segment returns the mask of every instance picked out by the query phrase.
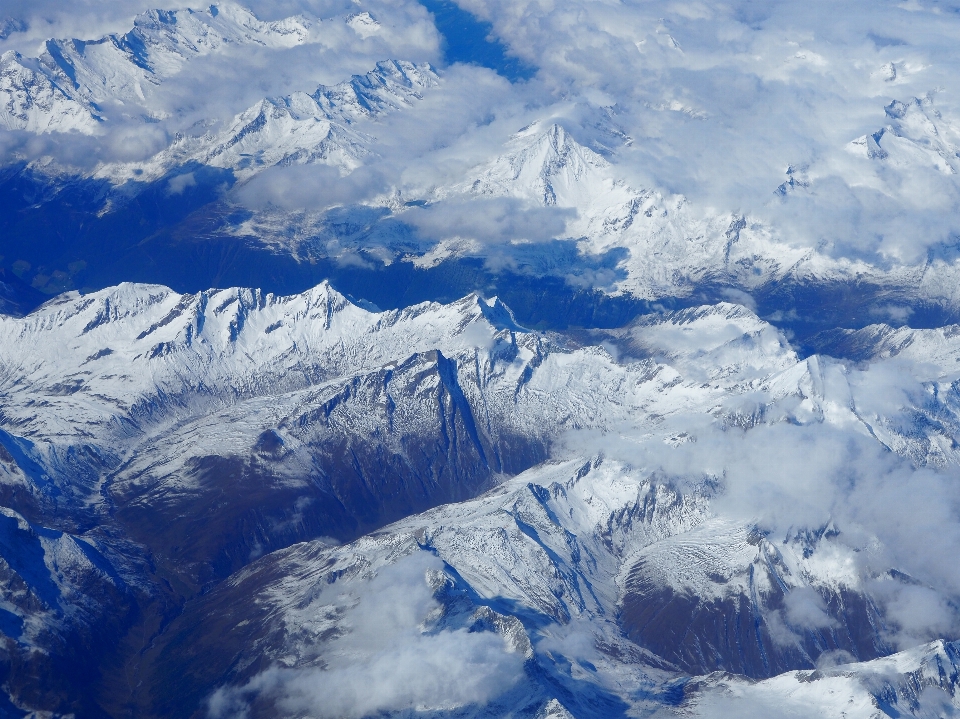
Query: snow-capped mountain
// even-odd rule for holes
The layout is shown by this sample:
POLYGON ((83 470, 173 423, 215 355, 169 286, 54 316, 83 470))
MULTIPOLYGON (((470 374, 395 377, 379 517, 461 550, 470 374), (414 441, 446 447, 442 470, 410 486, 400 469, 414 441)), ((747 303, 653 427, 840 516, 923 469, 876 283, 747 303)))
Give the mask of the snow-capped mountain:
POLYGON ((913 98, 906 102, 895 100, 885 107, 885 112, 890 123, 873 133, 853 140, 850 145, 850 151, 876 161, 886 160, 900 167, 907 167, 911 165, 932 165, 942 173, 949 175, 956 174, 960 163, 959 135, 956 126, 944 118, 934 105, 933 93, 923 98, 913 98))
POLYGON ((955 104, 957 19, 938 5, 852 2, 825 14, 800 3, 569 3, 562 7, 483 0, 219 3, 203 8, 35 3, 0 11, 0 717, 363 719, 370 717, 584 719, 618 717, 945 717, 960 714, 960 480, 960 229, 960 108, 955 104))
MULTIPOLYGON (((5 112, 0 117, 7 130, 19 129, 37 133, 74 131, 86 134, 102 133, 111 113, 128 117, 135 107, 148 119, 164 120, 169 111, 156 108, 150 92, 174 78, 195 58, 225 53, 245 47, 283 49, 318 41, 325 28, 300 16, 269 23, 259 21, 251 11, 229 2, 200 11, 151 11, 138 16, 131 31, 90 42, 75 40, 50 40, 40 58, 26 58, 12 51, 0 58, 0 95, 5 112)), ((223 129, 198 135, 176 134, 170 147, 146 161, 130 163, 101 163, 93 175, 118 184, 131 180, 152 181, 178 167, 192 162, 235 170, 241 179, 278 163, 291 164, 320 161, 353 170, 367 153, 370 138, 350 127, 358 120, 410 105, 424 90, 437 85, 437 76, 430 66, 402 61, 382 61, 370 72, 332 86, 275 98, 266 98, 228 121, 223 129)), ((378 25, 365 11, 342 19, 347 27, 362 33, 378 25)))
MULTIPOLYGON (((682 195, 626 182, 615 151, 604 156, 575 139, 576 129, 551 120, 537 120, 517 132, 501 147, 491 146, 488 158, 440 184, 400 179, 350 207, 318 190, 313 207, 291 210, 261 204, 250 212, 236 195, 222 196, 212 214, 232 218, 217 225, 214 234, 305 259, 383 267, 405 260, 424 270, 494 254, 498 265, 571 280, 573 284, 641 300, 685 299, 706 291, 715 301, 731 291, 749 293, 767 316, 797 314, 801 322, 816 324, 816 313, 805 308, 820 290, 855 282, 863 289, 860 306, 850 303, 835 321, 862 327, 867 313, 910 306, 955 319, 958 311, 956 260, 934 252, 921 261, 883 264, 833 252, 828 241, 813 248, 760 216, 694 206, 682 195), (540 208, 558 213, 550 238, 524 236, 525 231, 543 232, 538 223, 516 229, 492 251, 488 226, 439 226, 431 219, 477 202, 480 216, 490 211, 482 202, 500 199, 515 201, 514 211, 540 208)), ((102 161, 79 175, 92 184, 91 212, 105 218, 155 183, 172 199, 203 182, 198 168, 224 170, 208 181, 224 187, 247 182, 267 169, 315 163, 334 166, 344 175, 379 162, 379 149, 392 132, 389 114, 415 113, 425 94, 449 92, 436 68, 428 64, 382 59, 366 74, 280 96, 267 96, 234 116, 209 118, 198 126, 167 131, 166 146, 145 159, 102 161)), ((3 56, 0 80, 6 127, 35 133, 71 131, 108 136, 114 122, 166 120, 172 111, 153 99, 156 90, 189 70, 195 59, 229 54, 245 47, 280 50, 323 42, 324 35, 378 33, 379 23, 367 10, 322 21, 300 16, 265 23, 243 7, 226 3, 203 10, 151 11, 138 17, 131 32, 90 41, 51 40, 37 59, 10 52, 3 56)), ((883 172, 916 173, 933 164, 949 175, 956 161, 955 123, 937 108, 931 95, 894 101, 886 106, 887 127, 849 141, 842 153, 865 156, 864 174, 856 183, 890 194, 901 181, 883 172)), ((819 190, 829 168, 789 166, 787 182, 771 188, 767 204, 803 202, 819 190)), ((46 158, 27 165, 56 186, 66 172, 77 183, 77 171, 46 158)), ((598 125, 612 136, 624 136, 606 115, 598 125)), ((43 206, 28 202, 32 212, 43 206)))
POLYGON ((404 61, 383 61, 368 73, 332 87, 319 86, 311 95, 303 92, 280 98, 267 98, 237 116, 221 132, 194 138, 178 137, 172 147, 146 162, 102 166, 94 175, 116 182, 135 179, 139 181, 154 180, 179 167, 193 163, 233 170, 238 179, 248 179, 263 169, 277 165, 286 166, 309 163, 323 163, 349 170, 355 169, 370 152, 371 138, 353 127, 359 119, 373 118, 390 111, 403 108, 422 98, 422 91, 437 85, 437 75, 428 64, 418 65, 404 61))
MULTIPOLYGON (((228 681, 208 703, 213 717, 248 709, 254 716, 310 710, 332 685, 349 698, 389 660, 401 661, 403 647, 364 638, 360 617, 385 610, 411 623, 393 630, 414 629, 408 642, 451 643, 469 656, 484 634, 502 658, 485 662, 471 656, 473 679, 483 686, 486 673, 493 675, 482 704, 459 711, 467 716, 498 716, 563 710, 562 716, 609 716, 611 712, 654 712, 705 715, 732 692, 759 692, 758 701, 773 701, 797 680, 817 682, 835 675, 850 683, 836 693, 878 717, 891 708, 921 712, 943 700, 922 694, 927 687, 956 692, 955 647, 939 645, 866 663, 812 672, 815 660, 807 656, 799 633, 808 621, 803 609, 812 598, 825 603, 821 624, 806 640, 822 642, 817 655, 847 661, 889 653, 889 648, 871 644, 878 636, 876 608, 832 566, 818 561, 822 546, 784 561, 784 552, 746 527, 734 527, 710 518, 705 496, 680 495, 673 486, 633 475, 626 467, 598 460, 538 467, 471 502, 440 508, 339 548, 323 542, 302 544, 258 560, 198 603, 173 625, 169 646, 162 641, 150 652, 148 664, 158 677, 180 667, 193 681, 160 685, 152 700, 171 713, 202 699, 204 686, 228 681), (716 662, 713 668, 746 670, 749 676, 766 676, 780 668, 808 668, 769 681, 767 692, 727 673, 678 682, 677 664, 690 666, 669 635, 703 639, 693 663, 716 662), (702 605, 697 622, 709 622, 714 601, 719 628, 686 626, 676 610, 638 599, 638 573, 649 561, 661 572, 659 591, 676 591, 677 600, 702 605), (226 649, 212 665, 203 651, 181 666, 177 646, 184 641, 200 647, 216 644, 226 649), (743 601, 742 612, 722 613, 714 592, 743 601), (780 608, 760 619, 750 598, 780 602, 780 608), (647 634, 635 646, 623 640, 621 625, 632 639, 640 619, 647 634), (709 645, 711 636, 728 636, 738 647, 709 645), (751 648, 751 634, 783 633, 751 648), (251 596, 258 609, 253 620, 240 608, 251 596), (806 563, 824 584, 810 581, 798 565, 806 563), (507 680, 495 673, 504 664, 517 674, 507 680), (767 585, 763 570, 789 583, 767 585), (831 601, 828 588, 836 582, 844 594, 831 601), (766 668, 742 663, 752 653, 766 668), (651 652, 651 647, 672 651, 669 659, 651 652), (359 659, 372 665, 367 671, 352 663, 359 659)), ((451 696, 459 668, 455 658, 437 681, 451 696)))
MULTIPOLYGON (((955 264, 931 257, 920 266, 900 268, 892 272, 860 262, 843 261, 783 240, 770 224, 734 213, 703 217, 681 196, 670 196, 656 189, 634 189, 618 177, 617 168, 599 154, 579 143, 561 125, 537 123, 518 132, 499 156, 470 172, 468 180, 438 192, 440 199, 461 194, 514 197, 545 206, 557 206, 575 209, 578 217, 566 225, 567 236, 577 239, 581 252, 589 257, 621 248, 627 252, 617 266, 626 276, 614 283, 618 291, 649 299, 682 295, 713 284, 737 288, 762 298, 779 285, 810 285, 848 282, 854 277, 861 283, 888 286, 895 292, 956 307, 955 264)), ((943 124, 929 100, 917 100, 908 105, 896 101, 886 111, 902 118, 890 132, 944 162, 945 172, 951 172, 949 162, 956 161, 956 151, 938 128, 922 113, 926 112, 943 124)), ((927 163, 918 159, 919 149, 902 160, 927 163)))
MULTIPOLYGON (((521 677, 502 692, 477 687, 478 716, 559 702, 574 716, 605 715, 597 706, 658 707, 677 691, 679 676, 724 670, 761 678, 813 666, 827 652, 869 661, 896 650, 897 619, 889 596, 925 583, 887 557, 882 533, 867 541, 840 517, 825 525, 795 526, 786 535, 762 518, 748 520, 722 507, 729 478, 684 465, 719 432, 797 432, 823 428, 918 466, 955 468, 959 415, 953 366, 944 358, 936 378, 917 368, 910 391, 927 397, 877 405, 873 389, 887 376, 884 362, 858 369, 828 358, 799 359, 782 334, 739 305, 723 304, 647 318, 622 331, 598 334, 604 344, 523 329, 501 302, 472 295, 450 305, 429 303, 386 313, 354 304, 327 284, 289 298, 238 288, 182 295, 163 287, 129 284, 83 296, 69 292, 21 319, 0 318, 0 375, 3 502, 28 518, 41 542, 34 551, 10 540, 1 555, 27 581, 25 597, 7 609, 17 627, 49 622, 44 583, 75 581, 98 597, 97 581, 115 587, 107 606, 139 606, 99 647, 105 661, 134 662, 128 633, 164 626, 137 666, 143 689, 100 688, 96 701, 133 702, 165 715, 192 714, 219 688, 223 708, 246 702, 255 685, 265 702, 286 687, 286 673, 259 675, 273 662, 296 673, 336 664, 354 672, 336 641, 349 643, 348 606, 366 601, 368 584, 406 557, 427 557, 424 609, 429 635, 456 644, 467 629, 500 633, 521 677), (47 535, 97 557, 71 581, 47 535), (170 627, 162 613, 216 586, 170 627), (599 432, 607 449, 633 460, 584 456, 599 432), (317 586, 355 586, 330 605, 317 586), (194 679, 175 693, 165 682, 185 672, 194 679), (729 626, 723 642, 708 639, 729 626), (696 644, 673 641, 678 631, 696 644), (187 659, 177 647, 196 647, 187 659)), ((12 668, 11 701, 25 708, 54 708, 29 694, 12 668)), ((18 651, 59 651, 50 634, 22 635, 18 651)), ((86 637, 101 617, 66 613, 61 621, 86 637)), ((500 657, 499 639, 482 650, 500 657)))
MULTIPOLYGON (((346 231, 340 213, 282 212, 268 208, 245 218, 235 231, 243 236, 288 251, 322 257, 329 253, 362 252, 375 262, 406 260, 426 269, 462 257, 487 256, 487 238, 456 225, 446 234, 417 238, 416 228, 429 221, 430 212, 442 213, 446 204, 505 197, 527 206, 570 211, 557 237, 576 244, 575 261, 569 260, 567 248, 518 235, 505 248, 511 264, 532 273, 564 274, 578 283, 595 284, 621 295, 649 300, 685 297, 710 289, 718 295, 731 290, 750 294, 772 314, 787 307, 795 312, 821 287, 834 288, 854 281, 864 288, 861 307, 851 304, 846 312, 859 316, 871 312, 883 317, 883 304, 892 308, 922 304, 952 316, 957 310, 956 262, 933 255, 920 264, 884 268, 861 261, 835 257, 785 240, 775 228, 757 218, 727 212, 704 216, 682 196, 670 195, 655 188, 634 188, 619 177, 616 165, 578 141, 559 124, 537 122, 516 133, 494 158, 466 172, 466 178, 444 188, 411 188, 402 194, 403 202, 387 196, 376 201, 390 210, 371 227, 367 221, 361 233, 346 231)), ((848 315, 841 322, 863 322, 848 315)))
POLYGON ((39 58, 28 58, 12 50, 0 58, 1 122, 8 129, 20 129, 35 132, 60 132, 75 131, 87 134, 98 133, 109 114, 104 106, 132 106, 150 115, 149 97, 153 88, 176 76, 192 59, 220 51, 226 46, 254 45, 268 47, 291 47, 307 42, 313 29, 312 24, 304 17, 293 17, 283 21, 266 23, 259 21, 251 11, 232 3, 222 3, 201 11, 186 10, 176 11, 151 10, 137 17, 132 30, 122 35, 110 35, 93 41, 71 40, 49 40, 39 58))
POLYGON ((481 196, 506 196, 524 199, 541 205, 573 208, 579 216, 565 227, 568 237, 576 238, 583 253, 598 255, 620 247, 628 253, 619 265, 627 276, 615 284, 619 291, 650 299, 688 292, 711 281, 724 280, 751 289, 760 282, 774 281, 805 258, 805 252, 776 242, 762 227, 749 228, 743 216, 725 215, 701 221, 690 214, 684 197, 669 197, 656 190, 634 189, 617 177, 616 169, 600 155, 579 143, 558 124, 533 125, 513 136, 504 154, 470 172, 472 178, 451 190, 481 196))
POLYGON ((716 674, 694 682, 686 687, 688 694, 683 707, 683 716, 708 717, 729 716, 730 712, 753 712, 756 716, 774 715, 786 717, 833 716, 857 717, 950 715, 955 710, 954 701, 958 645, 939 641, 870 662, 829 666, 813 671, 791 673, 757 683, 744 682, 733 677, 716 674))

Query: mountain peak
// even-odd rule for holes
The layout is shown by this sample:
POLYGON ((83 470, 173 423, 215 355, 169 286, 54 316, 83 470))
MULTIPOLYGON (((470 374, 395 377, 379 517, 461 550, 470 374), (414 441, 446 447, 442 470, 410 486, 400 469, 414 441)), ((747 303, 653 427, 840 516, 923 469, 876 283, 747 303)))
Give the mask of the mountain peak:
POLYGON ((114 105, 144 108, 151 114, 149 106, 151 88, 178 74, 191 59, 221 51, 225 48, 247 44, 270 48, 288 48, 304 44, 311 39, 312 23, 300 15, 273 22, 261 22, 250 10, 236 3, 226 2, 200 10, 150 10, 137 16, 130 31, 123 34, 109 34, 94 40, 49 39, 38 59, 5 53, 0 63, 0 126, 40 133, 76 131, 92 135, 100 130, 101 105, 114 105))
POLYGON ((515 134, 505 147, 506 152, 478 169, 474 180, 458 186, 460 190, 482 195, 524 197, 546 206, 571 206, 582 193, 584 185, 602 183, 609 163, 598 154, 579 143, 559 123, 537 122, 525 127, 515 134))
POLYGON ((477 306, 485 319, 498 329, 507 329, 517 332, 527 332, 527 330, 518 324, 512 310, 506 305, 496 296, 486 299, 475 294, 477 306))

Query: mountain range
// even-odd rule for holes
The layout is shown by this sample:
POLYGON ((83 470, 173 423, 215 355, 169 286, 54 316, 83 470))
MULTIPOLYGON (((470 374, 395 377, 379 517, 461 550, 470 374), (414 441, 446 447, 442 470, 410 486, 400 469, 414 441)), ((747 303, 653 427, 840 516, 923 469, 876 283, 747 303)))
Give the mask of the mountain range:
POLYGON ((883 566, 883 548, 863 546, 832 523, 786 533, 714 507, 724 478, 664 473, 655 451, 679 456, 717 432, 793 432, 821 426, 920 466, 956 467, 959 404, 953 377, 914 371, 927 403, 876 409, 870 380, 911 355, 955 366, 960 348, 955 329, 872 332, 875 364, 859 369, 825 357, 798 358, 781 332, 738 305, 721 304, 649 317, 602 339, 526 331, 500 301, 471 295, 449 306, 429 303, 387 313, 355 304, 326 284, 289 298, 239 289, 180 295, 163 287, 129 284, 86 295, 67 293, 20 319, 0 318, 3 488, 9 527, 3 543, 7 689, 12 705, 31 710, 190 716, 202 711, 216 686, 226 706, 253 691, 269 716, 289 680, 351 657, 349 617, 384 591, 375 585, 388 566, 423 596, 427 638, 481 631, 500 633, 518 673, 506 693, 492 692, 475 712, 485 716, 558 702, 575 716, 596 716, 660 705, 708 706, 720 689, 674 678, 724 672, 762 679, 813 669, 830 652, 869 663, 895 651, 895 623, 885 607, 891 591, 921 582, 898 566, 883 566), (619 442, 637 443, 633 460, 625 460, 619 442), (592 446, 611 446, 615 456, 582 453, 592 446), (50 678, 47 687, 29 682, 38 671, 50 678), (87 683, 94 657, 100 681, 87 683))
POLYGON ((354 2, 247 8, 232 2, 140 12, 126 28, 89 39, 48 39, 32 53, 19 40, 63 19, 44 4, 0 22, 0 552, 0 717, 338 717, 601 719, 613 717, 950 717, 960 712, 960 522, 960 262, 950 217, 960 157, 960 122, 946 86, 922 92, 952 60, 945 50, 932 65, 911 54, 937 45, 954 18, 922 6, 843 9, 845 21, 805 34, 795 29, 818 13, 730 4, 523 8, 482 1, 354 2), (897 35, 844 36, 859 20, 910 12, 897 35), (749 158, 731 135, 760 138, 749 158))
MULTIPOLYGON (((383 289, 385 285, 409 285, 411 275, 445 289, 449 301, 484 283, 502 296, 531 276, 555 278, 556 290, 569 303, 584 288, 598 288, 621 304, 636 300, 687 305, 748 295, 765 316, 805 336, 840 325, 857 329, 876 320, 896 322, 908 306, 915 325, 932 327, 957 319, 956 262, 949 250, 931 252, 919 262, 888 265, 835 255, 828 246, 804 248, 762 219, 735 212, 705 213, 682 196, 654 187, 635 187, 609 159, 611 146, 633 143, 610 114, 599 122, 606 145, 585 146, 568 127, 547 118, 516 130, 492 156, 441 182, 410 181, 383 185, 363 201, 343 201, 327 181, 312 193, 292 192, 310 207, 288 207, 280 196, 248 204, 260 191, 255 179, 306 165, 328 166, 348 184, 352 173, 380 162, 391 115, 401 116, 450 83, 428 64, 392 59, 346 81, 261 100, 218 125, 209 121, 170 133, 168 144, 140 161, 100 161, 88 169, 44 158, 10 166, 3 179, 9 259, 29 268, 20 273, 44 292, 105 287, 128 279, 149 280, 196 292, 214 283, 261 280, 243 269, 253 261, 273 264, 277 292, 301 291, 327 276, 365 297, 381 291, 377 303, 398 307, 413 299, 383 289), (197 254, 192 273, 165 261, 170 252, 197 254), (126 236, 131 220, 144 227, 136 243, 126 236), (103 243, 120 246, 104 254, 103 243)), ((138 17, 131 32, 90 41, 51 40, 37 59, 6 52, 0 74, 6 127, 49 136, 71 131, 99 138, 132 121, 148 125, 175 117, 149 94, 189 74, 192 62, 249 47, 285 49, 321 42, 337 23, 362 37, 383 30, 368 11, 317 23, 300 16, 264 23, 243 7, 227 3, 202 11, 148 12, 138 17)), ((888 124, 870 135, 851 139, 847 151, 869 163, 905 168, 936 165, 942 174, 954 174, 958 155, 956 123, 941 115, 931 96, 894 101, 884 109, 888 124)), ((789 167, 785 183, 770 187, 771 203, 816 191, 816 179, 801 167, 789 167)), ((534 320, 522 297, 508 297, 525 321, 534 320)))

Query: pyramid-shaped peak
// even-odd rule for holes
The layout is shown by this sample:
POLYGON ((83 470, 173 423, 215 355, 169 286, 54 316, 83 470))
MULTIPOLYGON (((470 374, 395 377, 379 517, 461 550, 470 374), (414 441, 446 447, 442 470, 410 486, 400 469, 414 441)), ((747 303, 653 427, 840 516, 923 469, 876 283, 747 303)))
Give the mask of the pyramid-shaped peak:
POLYGON ((317 285, 301 294, 310 306, 315 306, 324 304, 332 309, 337 310, 354 305, 348 298, 333 287, 328 280, 324 280, 317 285))
POLYGON ((558 123, 545 121, 536 121, 518 130, 513 137, 518 139, 525 138, 534 138, 547 137, 556 138, 560 143, 570 137, 564 127, 558 123))
POLYGON ((575 204, 575 198, 581 196, 586 186, 597 186, 609 164, 603 157, 577 142, 559 123, 537 122, 524 128, 514 135, 506 146, 506 152, 478 169, 476 179, 463 188, 475 194, 526 197, 546 206, 575 204))
POLYGON ((589 162, 603 166, 608 163, 597 153, 578 142, 561 124, 554 122, 536 122, 523 128, 514 135, 510 144, 515 149, 528 149, 537 148, 558 155, 574 154, 589 162))
POLYGON ((499 329, 508 329, 514 331, 528 331, 518 324, 512 310, 497 297, 495 296, 488 299, 478 298, 478 304, 484 317, 493 325, 499 329))
POLYGON ((497 297, 485 298, 478 293, 474 292, 452 303, 449 307, 457 308, 460 313, 474 319, 482 318, 497 330, 507 329, 518 332, 528 332, 525 328, 518 324, 512 310, 497 297))

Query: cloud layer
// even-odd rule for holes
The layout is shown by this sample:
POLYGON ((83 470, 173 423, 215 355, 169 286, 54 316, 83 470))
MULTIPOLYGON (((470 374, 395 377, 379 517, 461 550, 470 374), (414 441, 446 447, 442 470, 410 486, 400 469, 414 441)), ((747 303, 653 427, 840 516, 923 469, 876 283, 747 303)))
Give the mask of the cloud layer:
MULTIPOLYGON (((574 433, 567 438, 569 452, 594 452, 626 462, 640 471, 662 475, 689 493, 711 487, 711 509, 718 517, 757 526, 774 544, 791 542, 809 534, 833 536, 816 548, 826 574, 874 597, 888 622, 885 639, 902 650, 940 637, 960 637, 960 575, 954 557, 960 542, 960 470, 952 463, 925 466, 891 450, 884 425, 913 436, 925 422, 915 408, 930 407, 931 396, 941 389, 924 380, 930 369, 919 362, 888 360, 857 369, 820 359, 821 407, 812 412, 804 408, 803 392, 783 395, 765 390, 732 395, 714 410, 721 420, 700 415, 684 417, 675 424, 688 441, 672 445, 625 430, 621 436, 574 433), (907 583, 890 581, 890 569, 910 578, 907 583)), ((830 626, 821 599, 809 592, 788 596, 785 613, 795 626, 830 626)), ((941 417, 957 416, 954 402, 949 399, 935 411, 941 417)))
MULTIPOLYGON (((511 84, 488 69, 455 66, 444 73, 443 85, 414 111, 397 114, 371 128, 370 165, 333 192, 322 168, 314 176, 273 173, 275 184, 256 195, 284 197, 280 205, 363 202, 389 188, 413 195, 462 180, 465 170, 499 153, 510 134, 533 121, 553 118, 564 122, 582 144, 604 146, 618 176, 634 185, 684 195, 699 214, 738 212, 764 220, 784 242, 885 265, 922 262, 930 248, 954 243, 960 206, 960 105, 956 98, 960 18, 951 2, 836 4, 792 1, 767 7, 751 2, 564 3, 463 0, 461 6, 488 23, 507 50, 538 70, 531 79, 511 84), (321 186, 318 192, 287 191, 292 187, 321 186)), ((443 63, 443 41, 426 9, 418 3, 303 1, 251 5, 260 18, 274 19, 300 13, 315 24, 311 42, 288 50, 246 47, 197 59, 175 79, 152 90, 148 105, 167 120, 153 127, 115 107, 100 139, 79 149, 56 138, 5 137, 4 153, 52 154, 68 161, 145 158, 167 145, 177 132, 200 133, 260 100, 337 82, 386 58, 443 63), (341 20, 362 8, 378 21, 376 31, 357 33, 341 20)), ((18 21, 0 46, 35 54, 39 40, 51 36, 91 38, 128 29, 140 5, 120 0, 100 4, 13 3, 6 11, 18 21)))
MULTIPOLYGON (((501 635, 490 632, 469 632, 465 629, 429 631, 430 621, 439 608, 427 582, 428 573, 442 569, 442 563, 430 554, 417 553, 381 570, 372 580, 359 582, 339 624, 346 632, 323 648, 320 668, 272 669, 260 674, 243 687, 219 689, 209 700, 208 707, 211 718, 246 716, 251 698, 264 706, 272 706, 283 716, 309 715, 324 719, 354 719, 382 713, 403 711, 430 712, 450 711, 470 704, 483 704, 511 687, 523 673, 523 657, 508 650, 501 635)), ((328 590, 332 606, 345 602, 338 585, 328 590)))

